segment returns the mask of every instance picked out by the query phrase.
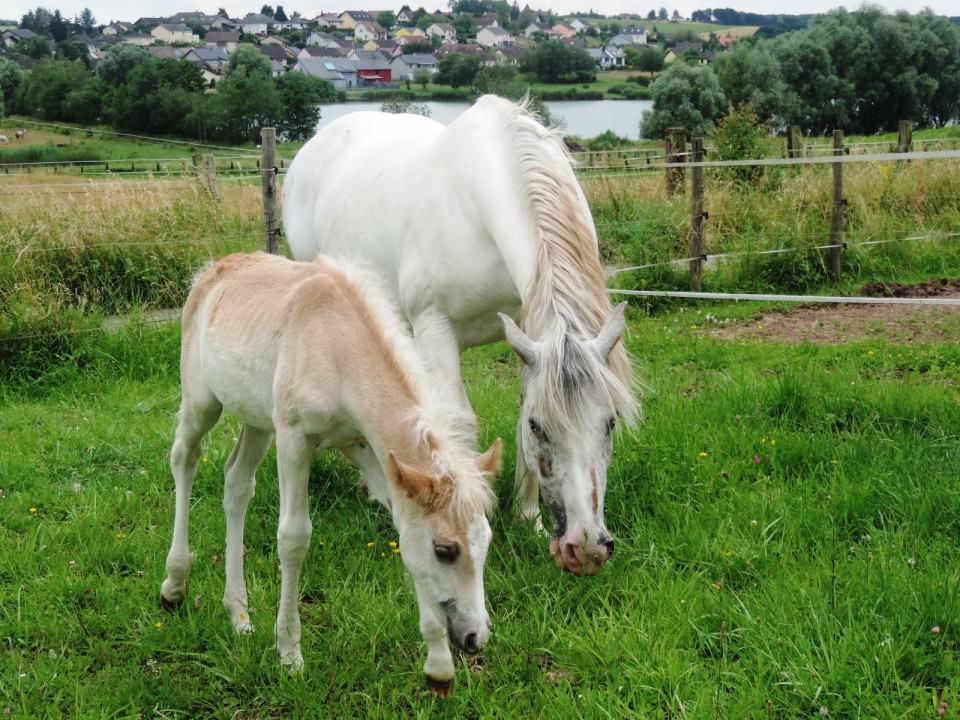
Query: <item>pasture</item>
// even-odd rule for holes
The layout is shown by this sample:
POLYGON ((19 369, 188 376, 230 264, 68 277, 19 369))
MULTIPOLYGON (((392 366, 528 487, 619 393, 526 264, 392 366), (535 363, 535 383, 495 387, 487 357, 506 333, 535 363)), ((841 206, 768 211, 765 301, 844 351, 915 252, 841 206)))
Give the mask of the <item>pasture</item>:
MULTIPOLYGON (((486 580, 494 637, 479 657, 459 657, 454 698, 440 702, 425 690, 413 587, 395 553, 389 515, 355 489, 356 473, 333 453, 316 458, 310 475, 313 539, 300 584, 306 674, 287 678, 271 646, 280 579, 276 554, 277 482, 273 451, 261 467, 245 533, 254 635, 236 637, 223 606, 222 468, 237 433, 236 423, 221 423, 208 438, 194 491, 190 548, 196 553, 187 604, 170 615, 158 603, 173 514, 173 483, 166 464, 179 396, 179 323, 139 322, 139 314, 181 303, 191 272, 205 259, 262 245, 258 185, 226 181, 218 204, 196 182, 102 183, 61 184, 15 195, 5 186, 0 212, 0 543, 0 709, 14 717, 660 717, 664 718, 931 717, 960 710, 957 625, 960 584, 960 348, 960 315, 945 308, 915 316, 906 336, 876 316, 816 344, 770 329, 788 308, 717 304, 639 303, 630 309, 627 342, 644 381, 645 422, 617 439, 606 499, 607 524, 618 540, 616 554, 600 574, 582 579, 558 572, 534 529, 513 521, 510 506, 520 364, 503 343, 467 353, 464 372, 484 446, 500 435, 508 442, 486 580), (100 330, 105 316, 132 314, 133 321, 114 321, 112 333, 100 330)), ((800 238, 801 253, 721 265, 706 281, 709 287, 813 289, 823 286, 813 239, 828 225, 829 169, 771 172, 752 185, 708 175, 711 249, 762 249, 800 238)), ((890 169, 865 164, 849 171, 852 240, 955 229, 960 195, 955 164, 916 162, 890 169)), ((663 260, 683 255, 690 198, 663 196, 661 175, 584 180, 608 263, 663 260)), ((956 244, 944 239, 850 249, 844 290, 871 282, 960 275, 956 244)), ((657 270, 617 278, 624 285, 660 287, 684 283, 682 274, 657 270)))

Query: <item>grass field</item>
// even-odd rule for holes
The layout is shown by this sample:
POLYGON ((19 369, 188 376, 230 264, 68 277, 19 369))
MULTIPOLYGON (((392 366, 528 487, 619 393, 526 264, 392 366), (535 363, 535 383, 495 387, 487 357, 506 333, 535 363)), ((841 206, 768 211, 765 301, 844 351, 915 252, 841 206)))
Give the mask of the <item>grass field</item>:
MULTIPOLYGON (((599 576, 580 579, 558 573, 533 530, 513 523, 507 510, 512 456, 498 485, 501 503, 485 582, 495 633, 479 660, 459 660, 456 695, 442 704, 422 689, 420 644, 412 588, 388 543, 395 538, 387 514, 353 490, 354 473, 334 456, 317 459, 311 481, 314 538, 301 583, 307 673, 297 680, 284 677, 270 644, 278 591, 275 533, 277 486, 272 452, 262 467, 247 529, 247 570, 256 634, 235 638, 219 601, 223 588, 222 468, 238 427, 226 422, 210 435, 194 494, 191 547, 196 553, 187 607, 168 615, 156 603, 172 520, 172 486, 166 460, 178 400, 177 327, 132 328, 116 336, 90 335, 63 361, 51 365, 43 386, 9 382, 0 388, 0 540, 0 698, 14 717, 581 717, 801 717, 928 718, 942 698, 951 715, 958 709, 958 592, 960 588, 960 442, 960 351, 953 341, 902 346, 878 339, 835 347, 721 340, 703 329, 744 320, 744 309, 718 307, 631 318, 629 343, 647 386, 645 425, 619 440, 607 497, 607 523, 618 538, 617 555, 599 576)), ((481 423, 481 443, 512 435, 518 394, 517 363, 503 345, 467 354, 466 381, 481 423)))

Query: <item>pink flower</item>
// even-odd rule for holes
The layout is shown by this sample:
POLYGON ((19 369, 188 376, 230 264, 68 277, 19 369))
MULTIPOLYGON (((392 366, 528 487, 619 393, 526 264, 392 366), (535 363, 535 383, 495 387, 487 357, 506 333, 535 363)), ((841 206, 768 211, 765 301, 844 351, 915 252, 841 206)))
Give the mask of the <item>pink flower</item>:
POLYGON ((762 459, 760 455, 755 455, 753 459, 754 464, 756 465, 760 465, 762 461, 762 459))

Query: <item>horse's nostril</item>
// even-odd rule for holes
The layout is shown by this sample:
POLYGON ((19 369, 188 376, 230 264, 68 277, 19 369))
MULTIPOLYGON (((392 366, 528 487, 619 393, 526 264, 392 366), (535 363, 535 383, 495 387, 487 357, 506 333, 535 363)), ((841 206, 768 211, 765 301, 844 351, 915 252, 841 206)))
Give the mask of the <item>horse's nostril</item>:
POLYGON ((604 544, 608 552, 607 557, 608 561, 614 553, 615 546, 613 538, 604 543, 604 544))
POLYGON ((465 637, 464 644, 464 650, 471 654, 478 652, 479 648, 477 642, 478 637, 476 633, 470 633, 465 637))

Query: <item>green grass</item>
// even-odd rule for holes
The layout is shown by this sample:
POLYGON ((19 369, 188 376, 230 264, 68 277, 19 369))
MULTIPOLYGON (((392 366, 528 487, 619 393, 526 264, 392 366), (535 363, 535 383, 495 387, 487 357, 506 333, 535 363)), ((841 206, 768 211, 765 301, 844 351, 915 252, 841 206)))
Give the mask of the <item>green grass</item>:
MULTIPOLYGON (((224 421, 209 437, 194 494, 191 547, 196 553, 187 607, 170 615, 156 602, 172 523, 172 484, 166 462, 178 399, 176 326, 77 337, 71 354, 49 364, 41 383, 13 380, 0 385, 0 543, 0 703, 15 717, 132 717, 146 715, 234 718, 327 717, 769 717, 808 717, 826 710, 830 717, 931 718, 938 689, 954 712, 960 688, 957 681, 960 500, 959 351, 954 342, 901 347, 877 341, 841 346, 786 346, 717 340, 688 328, 705 324, 705 309, 720 319, 742 317, 744 309, 718 307, 631 318, 629 343, 646 384, 646 422, 635 434, 619 438, 607 496, 607 521, 618 540, 616 556, 599 576, 578 579, 555 570, 544 541, 507 512, 512 455, 498 484, 501 505, 485 581, 495 632, 478 665, 459 662, 456 695, 444 704, 422 690, 422 658, 412 586, 386 544, 395 537, 386 513, 353 488, 354 472, 332 454, 315 461, 310 487, 314 535, 301 583, 306 675, 286 678, 270 645, 278 588, 275 536, 277 487, 273 453, 263 464, 247 527, 247 575, 257 633, 235 638, 219 601, 223 588, 222 469, 238 427, 224 421)), ((481 444, 512 434, 519 388, 516 361, 502 344, 467 353, 464 375, 481 424, 481 444)))

